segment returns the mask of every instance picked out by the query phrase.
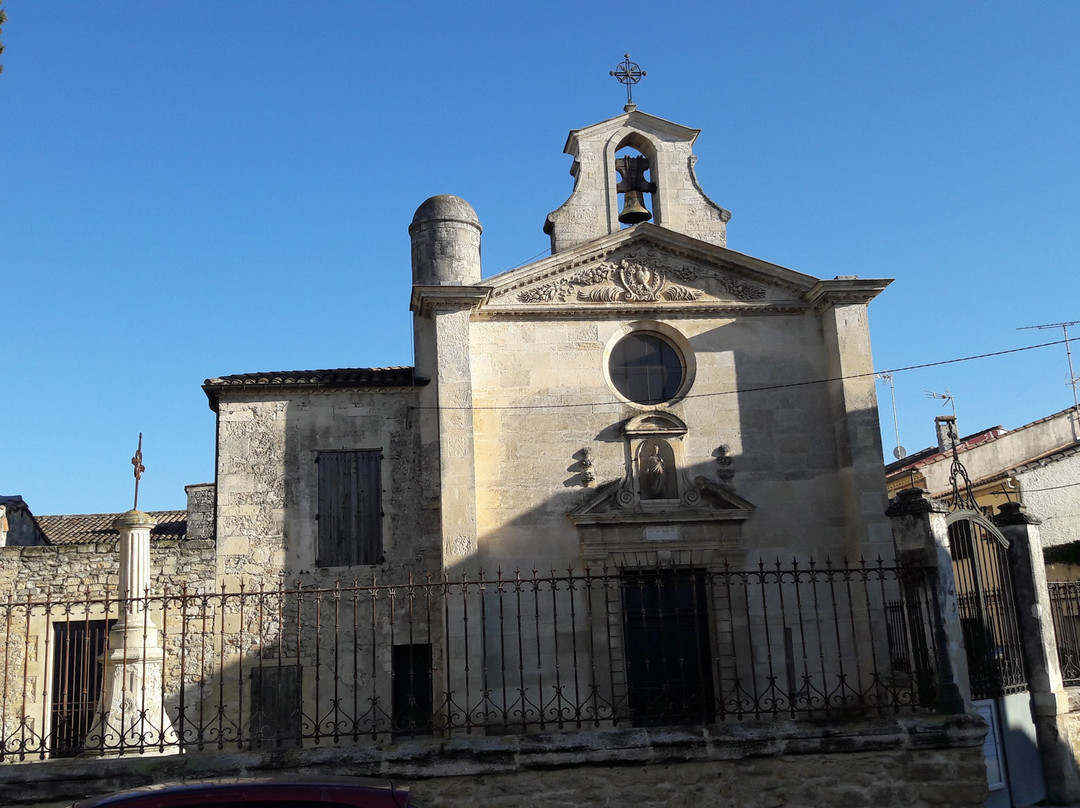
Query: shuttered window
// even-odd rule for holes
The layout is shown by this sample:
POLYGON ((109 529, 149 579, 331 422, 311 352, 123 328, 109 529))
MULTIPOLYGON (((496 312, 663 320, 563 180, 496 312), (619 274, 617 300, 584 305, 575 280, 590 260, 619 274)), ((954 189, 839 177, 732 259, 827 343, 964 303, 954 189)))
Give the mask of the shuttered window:
POLYGON ((381 450, 363 450, 362 451, 320 452, 317 456, 319 485, 317 566, 341 566, 375 564, 381 563, 383 558, 381 527, 381 450))

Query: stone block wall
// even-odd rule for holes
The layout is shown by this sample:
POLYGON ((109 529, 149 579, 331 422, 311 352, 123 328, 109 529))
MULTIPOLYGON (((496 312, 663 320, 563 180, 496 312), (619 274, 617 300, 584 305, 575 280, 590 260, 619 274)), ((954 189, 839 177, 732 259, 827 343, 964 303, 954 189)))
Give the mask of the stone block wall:
MULTIPOLYGON (((119 577, 116 541, 103 543, 0 548, 0 585, 16 605, 3 608, 0 617, 0 642, 4 651, 0 666, 0 690, 4 694, 3 735, 10 741, 12 731, 32 746, 36 734, 47 732, 50 719, 51 679, 56 653, 55 628, 60 624, 115 619, 119 613, 116 597, 119 577), (27 600, 39 605, 27 611, 27 600)), ((151 596, 179 594, 184 583, 190 592, 205 591, 214 587, 215 547, 212 540, 154 541, 151 545, 151 596)), ((149 610, 154 622, 161 625, 162 601, 153 600, 149 610)), ((179 625, 173 626, 174 635, 165 644, 174 651, 179 640, 179 625)))
POLYGON ((204 483, 185 486, 185 491, 187 495, 187 516, 186 539, 212 539, 215 534, 215 487, 213 483, 204 483))
POLYGON ((433 739, 328 748, 282 749, 263 752, 201 753, 159 757, 59 761, 0 767, 0 803, 13 808, 59 808, 74 799, 147 784, 225 775, 302 774, 376 776, 410 784, 414 800, 429 808, 503 808, 524 803, 542 808, 576 808, 581 805, 669 808, 687 805, 723 808, 866 808, 980 807, 988 794, 981 748, 986 725, 973 716, 915 717, 813 726, 784 722, 667 730, 632 729, 588 731, 546 735, 433 739))
MULTIPOLYGON (((438 573, 441 560, 437 510, 422 499, 422 478, 438 470, 424 468, 421 459, 413 390, 347 389, 328 390, 255 391, 223 392, 218 403, 217 538, 217 583, 230 593, 287 587, 332 587, 406 581, 411 574, 422 581, 426 572, 438 573), (318 566, 319 452, 381 450, 383 564, 348 566, 318 566)), ((313 602, 299 610, 287 609, 280 620, 234 598, 223 602, 217 616, 228 635, 218 663, 229 684, 224 696, 233 709, 244 705, 246 678, 254 666, 296 666, 299 657, 305 665, 317 654, 350 653, 325 622, 318 631, 319 620, 333 620, 313 602)), ((387 682, 393 643, 383 642, 375 654, 357 655, 365 667, 356 674, 363 682, 377 675, 387 682)), ((381 613, 377 627, 363 629, 388 638, 387 616, 381 613)), ((310 684, 305 676, 304 693, 307 698, 310 684)))
MULTIPOLYGON (((115 598, 119 579, 117 541, 90 544, 33 546, 0 548, 0 590, 9 592, 17 599, 43 599, 47 595, 54 601, 100 598, 108 594, 115 598)), ((180 585, 185 583, 192 587, 214 582, 215 548, 212 539, 193 540, 155 540, 151 542, 151 586, 154 593, 178 592, 180 585)))

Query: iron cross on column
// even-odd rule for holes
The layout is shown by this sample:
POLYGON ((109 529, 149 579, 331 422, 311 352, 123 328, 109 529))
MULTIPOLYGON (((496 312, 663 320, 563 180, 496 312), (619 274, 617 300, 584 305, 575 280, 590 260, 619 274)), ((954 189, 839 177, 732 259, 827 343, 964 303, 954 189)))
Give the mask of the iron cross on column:
POLYGON ((632 85, 637 84, 647 73, 639 68, 638 64, 630 61, 630 54, 626 53, 624 62, 620 63, 614 71, 610 71, 609 75, 616 77, 618 81, 626 86, 627 94, 627 104, 632 106, 632 85))
POLYGON ((134 467, 135 488, 134 491, 134 502, 133 509, 137 510, 138 498, 139 482, 144 471, 145 467, 142 462, 143 457, 141 448, 142 440, 142 433, 139 432, 138 447, 134 457, 130 460, 134 467))

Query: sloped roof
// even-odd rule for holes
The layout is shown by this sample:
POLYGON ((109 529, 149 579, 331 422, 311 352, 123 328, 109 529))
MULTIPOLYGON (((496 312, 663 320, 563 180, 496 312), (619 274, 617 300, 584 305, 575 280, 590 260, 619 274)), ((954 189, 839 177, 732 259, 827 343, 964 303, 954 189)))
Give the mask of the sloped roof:
MULTIPOLYGON (((111 525, 120 514, 95 514, 36 516, 35 519, 51 545, 70 545, 114 541, 119 534, 111 525)), ((151 531, 151 540, 179 540, 185 538, 187 526, 187 510, 147 512, 158 523, 151 531)))
POLYGON ((216 410, 217 398, 221 392, 234 389, 329 388, 335 389, 348 388, 385 388, 423 386, 430 380, 416 375, 414 367, 396 366, 379 368, 347 368, 246 373, 206 379, 202 387, 208 397, 211 409, 216 410))
MULTIPOLYGON (((951 448, 943 450, 936 446, 930 446, 899 459, 885 465, 885 472, 888 477, 951 455, 951 448)), ((963 452, 968 449, 999 437, 1007 432, 1002 426, 995 426, 957 439, 957 452, 963 452)))
MULTIPOLYGON (((1013 462, 1009 468, 1018 469, 1028 464, 1041 462, 1045 457, 1054 456, 1080 444, 1073 435, 1070 428, 1065 433, 1046 431, 1055 421, 1070 424, 1074 407, 1068 408, 1012 429, 1007 429, 1000 425, 988 428, 959 439, 957 447, 961 454, 981 445, 1001 440, 1029 430, 1039 430, 1051 440, 1058 440, 1056 444, 1041 440, 1042 451, 1013 462)), ((885 465, 886 477, 892 478, 911 469, 932 465, 951 455, 951 449, 942 450, 936 446, 931 446, 885 465)))

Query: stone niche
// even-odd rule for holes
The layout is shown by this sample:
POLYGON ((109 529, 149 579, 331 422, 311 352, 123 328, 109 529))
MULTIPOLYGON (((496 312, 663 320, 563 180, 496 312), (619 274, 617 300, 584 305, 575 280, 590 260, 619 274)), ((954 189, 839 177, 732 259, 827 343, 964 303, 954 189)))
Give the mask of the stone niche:
POLYGON ((642 566, 664 564, 718 566, 727 559, 740 557, 743 551, 741 524, 752 515, 755 506, 735 493, 726 474, 720 482, 686 472, 683 460, 683 438, 689 431, 685 423, 674 414, 657 410, 636 415, 621 426, 627 460, 625 475, 602 484, 568 515, 579 531, 583 562, 592 567, 642 566))

